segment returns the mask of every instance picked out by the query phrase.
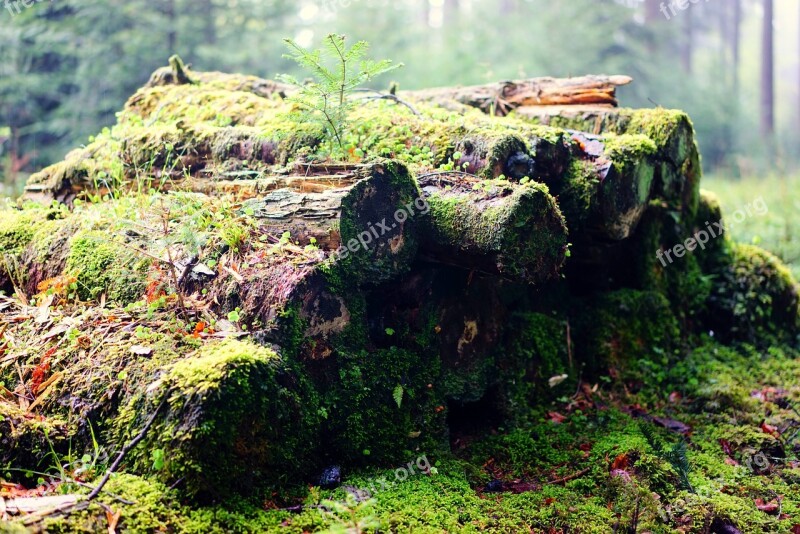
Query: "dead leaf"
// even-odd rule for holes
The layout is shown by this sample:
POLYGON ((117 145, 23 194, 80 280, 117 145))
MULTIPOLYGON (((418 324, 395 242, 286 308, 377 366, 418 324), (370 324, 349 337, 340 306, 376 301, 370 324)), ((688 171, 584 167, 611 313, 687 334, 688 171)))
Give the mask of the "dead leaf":
POLYGON ((548 412, 547 416, 547 420, 548 420, 556 424, 560 424, 564 422, 567 418, 561 414, 557 412, 548 412))
POLYGON ((778 501, 773 499, 771 502, 766 502, 758 497, 755 501, 755 504, 758 510, 773 515, 779 512, 780 507, 778 501))
POLYGON ((116 534, 116 530, 119 520, 121 516, 121 510, 115 513, 110 508, 105 510, 105 513, 108 524, 108 534, 116 534))
POLYGON ((619 454, 612 463, 611 468, 613 470, 624 470, 628 469, 629 465, 629 459, 627 454, 619 454))
POLYGON ((691 427, 679 421, 664 417, 653 417, 654 422, 673 432, 679 433, 684 435, 688 435, 691 431, 691 427))
POLYGON ((776 438, 780 438, 780 433, 777 428, 762 421, 760 427, 763 432, 768 434, 776 438))

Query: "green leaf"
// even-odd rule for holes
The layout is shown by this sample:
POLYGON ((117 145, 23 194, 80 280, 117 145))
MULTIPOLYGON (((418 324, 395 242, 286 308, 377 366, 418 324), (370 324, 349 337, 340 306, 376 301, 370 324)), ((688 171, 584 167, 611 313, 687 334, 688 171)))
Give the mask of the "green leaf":
POLYGON ((165 461, 165 454, 163 449, 156 449, 152 451, 152 468, 157 471, 161 471, 164 467, 165 461))
POLYGON ((399 409, 401 407, 404 391, 404 389, 402 385, 398 385, 394 388, 393 393, 393 397, 399 409))

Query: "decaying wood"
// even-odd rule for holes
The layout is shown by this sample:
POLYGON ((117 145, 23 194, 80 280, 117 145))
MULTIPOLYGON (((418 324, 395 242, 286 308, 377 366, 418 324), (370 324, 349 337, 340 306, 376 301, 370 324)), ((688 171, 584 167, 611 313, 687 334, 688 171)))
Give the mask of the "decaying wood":
MULTIPOLYGON (((583 105, 607 107, 617 107, 616 88, 631 83, 632 78, 624 75, 597 75, 565 78, 541 77, 483 85, 460 87, 452 87, 399 92, 403 99, 438 103, 457 102, 472 107, 478 107, 485 112, 503 116, 513 109, 524 106, 579 106, 583 105)), ((268 98, 278 94, 284 98, 297 90, 294 86, 250 76, 230 75, 216 72, 206 73, 185 70, 180 60, 170 59, 170 66, 159 69, 152 76, 146 87, 195 82, 225 84, 235 83, 235 88, 268 98)), ((387 94, 376 93, 372 98, 396 100, 405 105, 410 105, 393 93, 387 94)))
POLYGON ((479 178, 461 173, 435 173, 419 178, 420 186, 431 210, 426 218, 422 241, 422 253, 426 259, 515 280, 534 283, 554 277, 565 260, 567 241, 567 230, 554 198, 542 186, 518 184, 504 181, 494 183, 482 182, 479 178))
POLYGON ((438 103, 453 101, 472 107, 476 107, 487 113, 504 116, 514 109, 524 106, 557 106, 590 105, 612 107, 617 107, 616 88, 630 83, 632 78, 620 75, 613 76, 588 76, 572 78, 536 78, 457 88, 444 88, 406 92, 402 95, 410 100, 438 103))

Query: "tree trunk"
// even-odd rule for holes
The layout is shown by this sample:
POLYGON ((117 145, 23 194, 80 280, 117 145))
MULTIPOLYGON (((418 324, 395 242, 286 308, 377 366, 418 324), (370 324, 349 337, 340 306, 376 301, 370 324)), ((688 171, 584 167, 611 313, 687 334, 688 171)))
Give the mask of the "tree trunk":
POLYGON ((774 1, 770 0, 763 0, 764 13, 762 33, 761 68, 761 133, 771 139, 774 135, 775 130, 774 101, 774 1))
POLYGON ((732 0, 733 6, 733 21, 731 35, 732 61, 733 63, 733 79, 734 95, 738 98, 739 94, 740 80, 741 46, 742 5, 742 0, 732 0))

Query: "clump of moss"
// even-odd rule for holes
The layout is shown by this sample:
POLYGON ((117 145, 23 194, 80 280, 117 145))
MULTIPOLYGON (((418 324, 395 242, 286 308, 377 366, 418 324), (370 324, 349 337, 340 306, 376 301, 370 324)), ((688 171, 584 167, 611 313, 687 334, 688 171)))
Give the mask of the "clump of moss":
POLYGON ((464 254, 486 264, 487 273, 499 272, 503 276, 516 280, 537 281, 554 277, 565 260, 567 245, 567 228, 557 204, 546 185, 537 183, 518 185, 504 181, 482 182, 482 191, 458 193, 445 189, 427 196, 430 212, 424 220, 424 238, 433 250, 449 250, 454 255, 464 254))
POLYGON ((330 455, 353 465, 388 462, 422 446, 438 448, 444 436, 444 414, 435 408, 443 403, 438 390, 428 386, 436 383, 440 364, 435 360, 426 359, 420 352, 391 347, 387 349, 349 353, 341 352, 335 356, 335 367, 330 368, 320 388, 324 416, 323 433, 330 455))
MULTIPOLYGON (((290 481, 287 477, 300 476, 314 464, 310 455, 316 449, 319 412, 316 396, 303 376, 293 371, 272 351, 249 342, 230 340, 202 347, 196 355, 176 362, 162 377, 159 389, 167 395, 167 409, 148 437, 148 445, 138 453, 137 466, 147 471, 154 450, 163 451, 164 464, 157 474, 165 480, 183 480, 184 491, 202 498, 245 492, 259 486, 290 481)), ((143 398, 138 408, 141 418, 155 408, 143 398)))
POLYGON ((36 230, 36 223, 40 218, 41 214, 29 212, 10 212, 4 212, 0 224, 0 250, 4 254, 15 254, 19 252, 30 243, 36 230))
POLYGON ((575 362, 570 361, 570 352, 567 321, 561 318, 538 313, 525 313, 514 316, 508 330, 509 334, 501 353, 498 357, 498 367, 503 370, 501 384, 505 415, 509 421, 526 419, 529 414, 530 408, 543 403, 575 386, 576 373, 575 362), (562 385, 549 386, 548 380, 563 375, 572 375, 570 380, 562 381, 562 385))
POLYGON ((146 284, 146 276, 151 260, 143 256, 137 256, 135 252, 110 238, 108 233, 100 230, 93 230, 76 233, 72 238, 65 268, 77 278, 79 297, 85 300, 95 300, 105 293, 109 300, 124 305, 137 301, 142 297, 146 284))
POLYGON ((584 305, 575 325, 576 360, 586 363, 590 369, 606 370, 610 367, 634 370, 634 362, 661 361, 668 357, 680 344, 680 332, 668 300, 662 294, 652 291, 641 291, 625 289, 595 296, 584 305))
POLYGON ((714 273, 718 278, 709 300, 709 325, 724 338, 751 341, 779 338, 793 341, 798 332, 798 286, 787 267, 775 256, 755 246, 733 243, 730 248, 728 261, 714 273))
POLYGON ((581 235, 585 225, 592 213, 593 204, 596 200, 600 189, 601 182, 597 174, 595 165, 591 162, 583 160, 574 160, 563 178, 554 186, 553 193, 558 199, 559 208, 563 213, 571 235, 581 235))
POLYGON ((66 448, 69 430, 66 422, 56 417, 48 418, 33 418, 25 411, 4 401, 0 401, 0 458, 0 465, 7 466, 34 466, 53 451, 62 451, 66 448))

